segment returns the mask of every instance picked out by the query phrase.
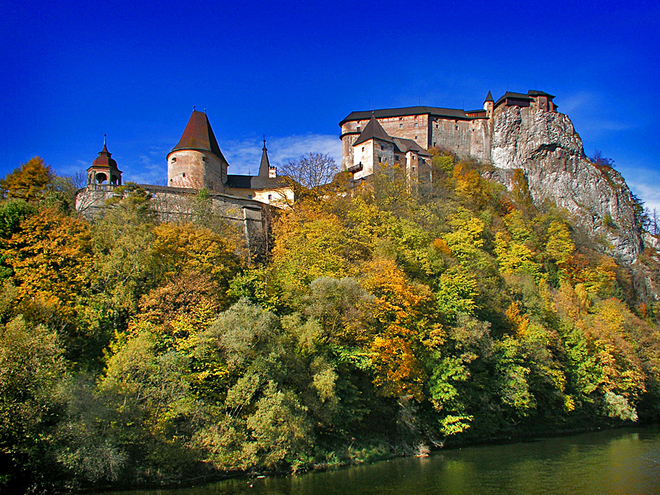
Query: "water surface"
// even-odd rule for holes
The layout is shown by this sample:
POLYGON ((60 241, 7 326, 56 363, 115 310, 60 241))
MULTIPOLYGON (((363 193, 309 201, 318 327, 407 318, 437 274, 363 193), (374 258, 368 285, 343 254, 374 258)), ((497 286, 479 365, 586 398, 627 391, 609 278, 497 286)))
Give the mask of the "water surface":
POLYGON ((373 495, 527 494, 560 495, 598 494, 660 494, 660 426, 644 428, 613 430, 504 445, 470 447, 438 452, 427 458, 404 458, 322 472, 283 477, 231 480, 185 489, 119 492, 123 495, 373 495))

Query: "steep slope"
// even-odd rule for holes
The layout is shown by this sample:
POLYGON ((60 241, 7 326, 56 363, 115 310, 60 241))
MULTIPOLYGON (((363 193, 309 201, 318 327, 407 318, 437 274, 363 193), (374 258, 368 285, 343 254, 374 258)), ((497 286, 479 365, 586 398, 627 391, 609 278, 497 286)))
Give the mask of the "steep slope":
MULTIPOLYGON (((532 107, 506 107, 495 115, 492 148, 492 161, 495 166, 502 169, 522 169, 526 176, 533 201, 540 206, 547 198, 569 211, 578 225, 591 239, 608 241, 603 245, 610 245, 608 251, 626 265, 636 262, 645 245, 632 194, 621 175, 612 168, 593 164, 586 158, 581 140, 568 116, 563 114, 541 111, 532 107)), ((495 174, 495 179, 499 175, 501 181, 507 174, 495 174)))

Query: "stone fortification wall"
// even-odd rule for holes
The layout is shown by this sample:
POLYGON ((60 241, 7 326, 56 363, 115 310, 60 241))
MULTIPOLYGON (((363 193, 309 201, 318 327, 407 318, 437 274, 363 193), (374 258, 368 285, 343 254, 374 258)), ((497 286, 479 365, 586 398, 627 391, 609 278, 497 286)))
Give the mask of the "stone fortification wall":
MULTIPOLYGON (((484 161, 490 161, 492 130, 492 119, 481 118, 470 120, 421 114, 408 116, 379 118, 377 120, 388 134, 393 137, 412 139, 424 149, 428 149, 434 146, 439 146, 447 149, 463 158, 474 157, 484 161)), ((353 145, 368 122, 368 118, 360 121, 349 121, 344 123, 341 128, 342 150, 342 160, 341 169, 345 170, 355 165, 353 145)))
MULTIPOLYGON (((272 213, 271 208, 267 205, 253 200, 217 193, 210 193, 208 199, 200 199, 198 191, 185 188, 176 188, 148 185, 139 185, 151 194, 153 207, 161 222, 186 223, 191 222, 201 216, 213 217, 214 220, 225 223, 232 237, 239 240, 239 249, 247 254, 253 259, 262 259, 268 252, 268 238, 272 213)), ((76 209, 80 215, 91 221, 105 214, 112 214, 106 205, 107 201, 115 196, 115 187, 92 185, 78 191, 76 198, 76 209)))

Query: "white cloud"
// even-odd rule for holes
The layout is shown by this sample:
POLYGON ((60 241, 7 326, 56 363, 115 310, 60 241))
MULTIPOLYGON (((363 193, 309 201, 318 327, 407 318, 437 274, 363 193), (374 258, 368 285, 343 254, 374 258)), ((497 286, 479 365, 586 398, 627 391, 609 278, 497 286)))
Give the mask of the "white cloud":
POLYGON ((563 96, 560 99, 560 111, 566 114, 570 114, 585 108, 591 108, 599 106, 601 98, 596 93, 588 92, 580 92, 575 94, 563 96))
POLYGON ((650 210, 657 209, 660 213, 660 172, 644 168, 626 168, 625 174, 626 182, 634 193, 644 202, 644 206, 650 210))

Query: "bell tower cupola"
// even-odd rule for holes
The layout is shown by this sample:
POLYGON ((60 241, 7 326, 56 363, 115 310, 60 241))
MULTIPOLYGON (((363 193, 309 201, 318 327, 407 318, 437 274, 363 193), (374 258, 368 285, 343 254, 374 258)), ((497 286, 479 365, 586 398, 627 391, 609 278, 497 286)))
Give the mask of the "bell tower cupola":
POLYGON ((98 157, 94 160, 92 164, 87 170, 87 181, 88 185, 110 185, 112 186, 121 185, 122 181, 122 172, 118 169, 116 161, 111 158, 111 153, 107 150, 106 137, 104 134, 104 141, 102 151, 98 153, 98 157))

